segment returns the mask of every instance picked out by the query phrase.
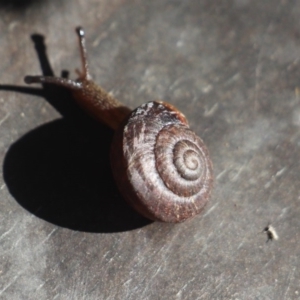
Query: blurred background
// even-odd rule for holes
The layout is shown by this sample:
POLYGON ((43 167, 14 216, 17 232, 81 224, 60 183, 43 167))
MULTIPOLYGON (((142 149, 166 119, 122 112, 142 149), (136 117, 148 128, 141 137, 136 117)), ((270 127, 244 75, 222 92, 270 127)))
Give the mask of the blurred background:
POLYGON ((247 0, 209 1, 76 0, 2 1, 0 5, 0 157, 2 169, 0 180, 0 299, 290 299, 300 299, 299 272, 300 185, 299 178, 300 164, 300 2, 280 0, 267 1, 247 0), (113 132, 85 115, 74 103, 68 90, 48 86, 26 86, 23 81, 25 75, 54 75, 76 78, 75 69, 81 67, 77 38, 74 30, 79 24, 85 28, 90 69, 94 80, 118 99, 132 108, 151 100, 162 99, 175 105, 186 115, 192 128, 207 144, 214 166, 214 188, 211 200, 202 215, 184 223, 175 225, 148 221, 133 211, 118 192, 112 178, 109 163, 109 150, 113 132), (269 240, 263 229, 271 223, 280 238, 276 241, 269 240))

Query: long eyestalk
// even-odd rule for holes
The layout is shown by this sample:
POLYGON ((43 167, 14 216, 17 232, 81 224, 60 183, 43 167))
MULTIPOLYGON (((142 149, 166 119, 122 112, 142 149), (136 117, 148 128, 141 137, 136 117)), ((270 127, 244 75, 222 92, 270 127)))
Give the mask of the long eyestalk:
POLYGON ((76 30, 79 40, 79 46, 81 58, 82 66, 82 73, 81 75, 83 80, 91 80, 91 76, 90 76, 88 64, 87 59, 87 54, 86 47, 84 30, 80 27, 77 27, 76 30))

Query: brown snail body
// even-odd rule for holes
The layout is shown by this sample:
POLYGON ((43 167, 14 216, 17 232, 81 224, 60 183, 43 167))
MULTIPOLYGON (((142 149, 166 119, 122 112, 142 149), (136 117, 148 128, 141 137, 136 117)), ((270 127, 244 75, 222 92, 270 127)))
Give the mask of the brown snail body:
POLYGON ((72 90, 75 99, 87 112, 116 131, 111 148, 111 162, 113 174, 119 189, 126 200, 140 213, 149 219, 167 222, 181 222, 200 213, 208 201, 212 187, 212 164, 206 147, 203 142, 194 132, 190 130, 185 116, 170 104, 159 101, 155 101, 144 104, 132 111, 107 93, 90 79, 86 57, 84 33, 81 28, 77 28, 79 39, 83 67, 83 71, 78 80, 74 81, 64 78, 37 76, 25 76, 25 83, 50 83, 64 86, 72 90))

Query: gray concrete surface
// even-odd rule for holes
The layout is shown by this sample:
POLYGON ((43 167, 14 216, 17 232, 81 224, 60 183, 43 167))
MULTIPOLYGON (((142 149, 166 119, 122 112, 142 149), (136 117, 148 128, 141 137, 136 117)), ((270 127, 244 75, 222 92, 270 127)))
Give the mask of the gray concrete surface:
POLYGON ((300 299, 299 187, 300 131, 300 2, 281 0, 184 1, 70 0, 39 1, 0 1, 0 157, 2 168, 0 180, 0 299, 151 299, 300 299), (71 78, 75 77, 74 69, 80 67, 77 39, 73 28, 81 24, 86 30, 91 69, 94 79, 117 98, 133 108, 149 100, 164 99, 179 107, 187 116, 193 129, 201 136, 209 148, 214 165, 215 184, 212 198, 204 213, 192 220, 178 225, 149 222, 138 215, 124 203, 113 182, 107 157, 113 132, 91 120, 78 110, 67 91, 55 88, 25 87, 23 77, 28 74, 60 74, 62 70, 68 70, 71 78), (263 229, 271 223, 279 236, 278 241, 268 241, 263 229), (45 37, 46 53, 41 35, 45 37))

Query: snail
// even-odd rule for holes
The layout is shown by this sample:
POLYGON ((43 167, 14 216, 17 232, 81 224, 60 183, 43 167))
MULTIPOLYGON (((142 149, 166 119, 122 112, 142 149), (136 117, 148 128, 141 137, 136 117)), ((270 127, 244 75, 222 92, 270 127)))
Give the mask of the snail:
POLYGON ((92 116, 115 131, 112 143, 110 156, 113 175, 119 190, 127 202, 137 211, 145 217, 152 220, 176 223, 181 222, 193 217, 202 211, 210 196, 213 180, 212 165, 207 148, 201 139, 190 129, 186 117, 172 105, 161 101, 154 101, 146 103, 137 108, 133 111, 111 96, 92 81, 89 71, 87 60, 87 55, 84 30, 79 26, 76 30, 78 36, 82 66, 82 71, 77 71, 79 77, 76 81, 65 78, 41 76, 26 76, 24 79, 27 84, 38 83, 59 85, 71 90, 75 101, 92 116))

